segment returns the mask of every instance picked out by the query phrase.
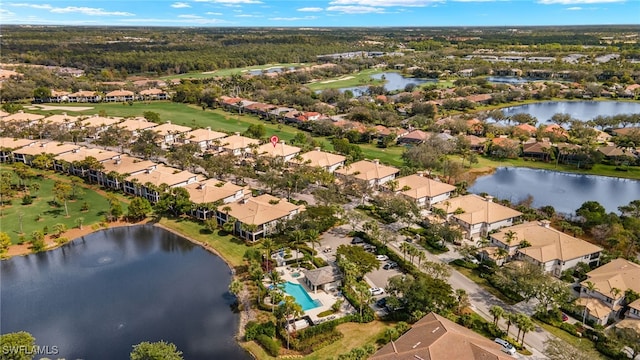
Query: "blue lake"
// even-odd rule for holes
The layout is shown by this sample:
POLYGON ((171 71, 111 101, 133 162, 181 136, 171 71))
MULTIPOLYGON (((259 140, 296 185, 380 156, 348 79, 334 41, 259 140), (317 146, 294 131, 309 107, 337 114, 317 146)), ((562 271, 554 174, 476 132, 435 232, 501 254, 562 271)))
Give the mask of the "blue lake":
POLYGON ((473 193, 487 193, 500 199, 507 199, 514 203, 523 200, 529 195, 533 196, 533 207, 539 207, 549 205, 553 206, 557 212, 570 214, 575 212, 585 201, 596 201, 603 205, 609 212, 618 212, 618 206, 626 205, 633 200, 640 199, 640 181, 601 176, 585 175, 525 168, 507 167, 497 168, 495 174, 479 177, 468 190, 473 193))
POLYGON ((229 267, 218 257, 168 231, 152 226, 136 226, 104 230, 83 237, 54 250, 43 253, 11 258, 0 263, 2 278, 0 289, 2 332, 27 331, 34 335, 39 346, 57 346, 60 352, 53 358, 80 359, 128 359, 133 345, 146 341, 166 341, 174 343, 184 354, 185 359, 252 359, 234 340, 240 318, 229 309, 235 300, 227 291, 231 277, 229 267))
POLYGON ((640 113, 640 102, 602 101, 555 101, 551 102, 545 102, 522 105, 504 108, 502 110, 506 116, 511 116, 520 113, 526 113, 533 116, 538 119, 539 123, 544 123, 550 120, 553 115, 557 113, 564 113, 569 114, 575 119, 585 121, 593 119, 598 116, 610 116, 622 114, 631 114, 640 113))
MULTIPOLYGON (((404 90, 406 86, 412 84, 417 86, 429 82, 438 82, 434 79, 425 79, 409 77, 406 77, 399 73, 395 72, 383 72, 371 76, 372 79, 380 80, 384 78, 385 82, 384 87, 386 91, 392 92, 393 91, 404 90)), ((348 90, 352 91, 355 97, 361 96, 367 94, 367 91, 370 85, 363 85, 360 86, 340 88, 339 90, 343 92, 348 90)))

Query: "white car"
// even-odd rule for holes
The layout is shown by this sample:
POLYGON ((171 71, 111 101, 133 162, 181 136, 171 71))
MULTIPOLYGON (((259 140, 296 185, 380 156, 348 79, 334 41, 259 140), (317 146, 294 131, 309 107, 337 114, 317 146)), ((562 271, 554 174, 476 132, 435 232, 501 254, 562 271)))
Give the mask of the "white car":
POLYGON ((511 344, 505 340, 500 338, 497 338, 493 341, 495 342, 502 346, 502 351, 511 355, 515 355, 516 351, 512 344, 511 344))
POLYGON ((387 255, 377 255, 376 258, 379 261, 387 261, 389 259, 387 255))
POLYGON ((384 294, 384 290, 381 288, 373 287, 375 288, 370 288, 369 290, 370 294, 375 296, 384 294))

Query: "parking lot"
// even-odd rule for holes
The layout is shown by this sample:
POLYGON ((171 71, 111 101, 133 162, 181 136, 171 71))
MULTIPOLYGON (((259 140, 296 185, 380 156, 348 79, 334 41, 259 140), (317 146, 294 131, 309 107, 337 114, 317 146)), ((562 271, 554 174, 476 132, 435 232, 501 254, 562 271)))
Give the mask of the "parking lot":
POLYGON ((318 250, 318 256, 328 261, 335 261, 335 256, 337 247, 341 245, 350 245, 352 238, 347 235, 348 231, 342 227, 337 227, 339 228, 334 228, 326 232, 321 236, 320 241, 321 245, 317 248, 318 250), (332 249, 329 252, 324 250, 328 248, 332 249))

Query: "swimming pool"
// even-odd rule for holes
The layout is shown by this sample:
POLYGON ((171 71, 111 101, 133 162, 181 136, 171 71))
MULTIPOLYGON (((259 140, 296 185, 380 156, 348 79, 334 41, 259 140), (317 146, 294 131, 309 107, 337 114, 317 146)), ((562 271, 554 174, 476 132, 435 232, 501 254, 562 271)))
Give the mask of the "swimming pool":
POLYGON ((282 285, 284 291, 289 295, 293 296, 298 304, 302 307, 303 311, 305 311, 321 306, 320 300, 313 300, 305 290, 302 285, 290 282, 286 282, 282 285))

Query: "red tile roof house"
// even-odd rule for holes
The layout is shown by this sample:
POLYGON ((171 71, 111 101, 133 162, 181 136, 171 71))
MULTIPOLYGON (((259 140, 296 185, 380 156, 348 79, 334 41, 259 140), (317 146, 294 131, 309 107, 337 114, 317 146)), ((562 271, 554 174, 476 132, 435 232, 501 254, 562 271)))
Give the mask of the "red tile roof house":
POLYGON ((523 148, 522 155, 525 158, 538 159, 548 161, 553 150, 552 143, 543 141, 541 142, 527 143, 523 144, 523 148))
POLYGON ((269 112, 277 107, 277 106, 269 104, 262 103, 256 102, 245 106, 245 111, 251 113, 255 114, 262 118, 266 118, 269 116, 269 112))
POLYGON ((455 197, 432 206, 445 211, 448 218, 456 221, 466 232, 465 236, 467 239, 476 241, 483 237, 485 237, 492 231, 497 230, 503 227, 511 226, 522 214, 520 212, 494 202, 492 196, 483 197, 473 194, 455 197))
POLYGON ((617 313, 623 306, 627 305, 629 309, 627 313, 628 318, 635 319, 640 319, 640 298, 630 303, 627 301, 625 293, 630 290, 640 294, 640 265, 622 258, 618 258, 587 273, 587 279, 581 283, 581 293, 578 302, 586 309, 588 318, 593 320, 602 325, 606 325, 609 319, 614 319, 617 313), (594 291, 589 290, 588 282, 594 285, 594 291))
POLYGON ((143 100, 166 100, 170 99, 170 95, 165 91, 161 89, 155 88, 150 88, 152 89, 148 89, 140 91, 140 95, 143 100))
POLYGON ((101 97, 97 92, 93 91, 83 91, 81 90, 79 91, 68 95, 68 100, 69 102, 82 103, 89 102, 94 103, 99 102, 101 101, 101 97))
POLYGON ((431 133, 426 132, 421 130, 413 130, 407 134, 399 138, 398 137, 397 143, 400 144, 418 144, 422 143, 431 137, 431 133))
POLYGON ((125 102, 137 100, 134 92, 128 90, 124 90, 120 89, 122 90, 116 90, 109 92, 105 94, 104 101, 107 102, 125 102))

